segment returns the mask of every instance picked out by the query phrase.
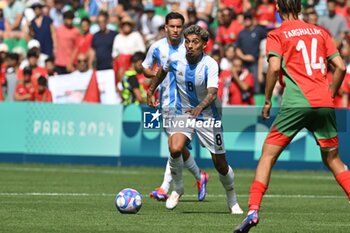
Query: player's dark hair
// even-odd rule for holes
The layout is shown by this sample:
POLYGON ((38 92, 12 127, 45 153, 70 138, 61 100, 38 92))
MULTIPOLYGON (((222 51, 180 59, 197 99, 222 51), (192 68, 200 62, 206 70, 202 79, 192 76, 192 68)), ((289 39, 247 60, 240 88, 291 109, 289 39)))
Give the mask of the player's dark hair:
POLYGON ((47 87, 47 78, 43 77, 45 76, 40 76, 37 81, 38 83, 38 85, 42 86, 47 87))
POLYGON ((131 63, 135 63, 141 60, 142 61, 144 60, 146 56, 145 53, 141 52, 136 52, 131 58, 131 63))
POLYGON ((190 26, 184 30, 184 37, 186 38, 188 35, 193 34, 198 35, 201 39, 202 41, 207 42, 209 37, 209 35, 208 31, 197 25, 192 25, 190 26))
POLYGON ((291 14, 296 18, 298 18, 298 16, 301 11, 301 0, 277 0, 278 8, 279 6, 279 11, 281 15, 287 15, 291 14))
POLYGON ((165 19, 165 23, 168 24, 170 20, 175 19, 179 19, 183 22, 181 23, 184 24, 185 20, 183 15, 177 12, 170 12, 170 13, 166 15, 165 19))

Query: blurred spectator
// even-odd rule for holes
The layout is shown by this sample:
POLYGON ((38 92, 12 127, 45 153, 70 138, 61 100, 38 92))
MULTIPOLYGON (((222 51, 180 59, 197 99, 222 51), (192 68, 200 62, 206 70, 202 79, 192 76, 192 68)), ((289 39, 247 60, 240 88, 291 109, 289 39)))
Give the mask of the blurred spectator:
POLYGON ((141 18, 142 32, 145 38, 146 43, 148 47, 154 42, 155 42, 155 38, 157 37, 159 27, 163 25, 164 24, 164 20, 162 16, 156 15, 155 14, 155 9, 152 3, 147 3, 144 8, 144 13, 141 18))
POLYGON ((4 1, 1 1, 0 4, 0 40, 3 40, 4 38, 5 28, 5 24, 4 9, 6 5, 4 1))
POLYGON ((343 41, 344 40, 346 39, 349 28, 348 30, 347 24, 344 18, 340 15, 336 14, 336 1, 334 0, 328 0, 327 5, 328 11, 328 15, 319 18, 318 23, 319 26, 324 27, 330 31, 332 36, 335 40, 337 47, 339 47, 343 41))
POLYGON ((90 28, 91 23, 89 19, 90 18, 83 18, 80 23, 81 33, 77 38, 75 44, 75 48, 74 48, 72 57, 74 60, 73 59, 73 64, 76 64, 77 55, 80 54, 88 54, 91 48, 93 37, 89 30, 90 28))
POLYGON ((158 28, 158 33, 155 39, 155 41, 159 41, 158 40, 163 38, 166 37, 165 25, 164 24, 162 25, 158 28))
POLYGON ((84 0, 85 5, 87 2, 88 4, 88 13, 90 17, 91 21, 95 22, 98 15, 102 12, 113 13, 109 11, 111 11, 115 9, 119 4, 120 0, 109 0, 105 1, 97 0, 92 0, 88 1, 84 0))
POLYGON ((244 64, 244 67, 248 69, 253 75, 255 79, 255 93, 261 92, 258 80, 258 61, 260 53, 260 44, 263 39, 266 38, 266 32, 263 27, 254 25, 253 20, 253 15, 249 12, 244 13, 244 29, 239 33, 237 43, 236 53, 239 58, 243 60, 244 64))
POLYGON ((8 52, 8 46, 6 44, 2 43, 0 45, 0 88, 6 84, 6 59, 8 52))
POLYGON ((125 73, 123 77, 122 82, 123 87, 122 94, 123 103, 124 105, 131 104, 138 104, 145 103, 146 97, 146 93, 144 89, 143 90, 143 85, 140 84, 137 77, 139 75, 143 75, 142 72, 143 68, 142 67, 142 63, 145 58, 145 54, 142 52, 136 52, 131 58, 130 64, 131 63, 130 67, 125 73))
POLYGON ((62 25, 64 20, 63 19, 63 12, 64 4, 65 4, 64 0, 54 0, 54 7, 51 8, 49 14, 50 17, 53 21, 53 25, 57 28, 62 25))
MULTIPOLYGON (((38 66, 45 67, 45 60, 49 57, 46 54, 42 53, 41 52, 40 45, 39 41, 33 39, 28 42, 28 49, 31 50, 35 51, 38 55, 39 56, 38 61, 38 66)), ((22 69, 29 65, 28 60, 29 59, 25 59, 21 62, 20 67, 22 69)))
MULTIPOLYGON (((40 76, 44 76, 47 77, 48 73, 46 69, 44 67, 38 66, 38 60, 39 56, 36 51, 32 49, 33 50, 29 50, 27 54, 28 64, 31 69, 32 73, 32 83, 36 85, 37 84, 37 80, 40 76)), ((18 73, 18 78, 19 80, 23 80, 24 78, 24 69, 18 73)))
POLYGON ((85 73, 91 71, 91 69, 89 69, 88 58, 87 54, 83 53, 79 53, 81 54, 78 54, 77 59, 77 70, 72 73, 72 75, 77 74, 85 73))
POLYGON ((135 28, 138 30, 142 29, 141 28, 141 22, 140 20, 143 13, 143 5, 141 0, 128 0, 129 4, 125 5, 128 8, 125 8, 125 14, 120 16, 121 18, 128 16, 135 22, 135 28))
POLYGON ((7 65, 6 70, 6 91, 3 93, 7 93, 7 101, 13 101, 14 99, 14 95, 17 84, 17 78, 19 71, 19 55, 15 53, 9 53, 7 56, 6 61, 7 65))
POLYGON ((4 9, 5 25, 5 31, 4 38, 7 39, 18 39, 25 38, 26 35, 23 29, 21 24, 25 7, 21 1, 11 0, 7 0, 7 5, 4 9))
MULTIPOLYGON (((186 10, 190 8, 196 9, 197 14, 198 18, 207 22, 207 23, 211 23, 213 20, 213 16, 216 16, 212 13, 217 10, 214 3, 216 1, 212 0, 183 0, 181 1, 180 2, 180 8, 184 14, 188 11, 186 10)), ((188 19, 188 14, 186 18, 188 19)))
POLYGON ((80 33, 78 29, 73 27, 73 22, 74 14, 72 11, 68 11, 63 14, 64 20, 64 24, 57 28, 56 39, 57 37, 57 48, 55 56, 55 63, 57 70, 59 74, 65 74, 74 70, 73 63, 72 65, 73 59, 73 51, 75 47, 75 43, 80 33))
POLYGON ((52 102, 52 95, 49 89, 48 88, 48 80, 44 76, 40 76, 38 79, 38 84, 35 93, 35 99, 33 99, 37 102, 52 102))
POLYGON ((102 12, 98 15, 97 20, 97 22, 99 26, 100 30, 100 31, 93 35, 91 54, 90 61, 90 66, 92 66, 92 62, 96 59, 96 69, 99 70, 112 69, 112 55, 113 45, 114 39, 117 34, 116 32, 111 30, 107 29, 108 15, 106 12, 102 12))
POLYGON ((231 72, 232 77, 231 84, 229 88, 229 93, 228 104, 231 105, 255 105, 254 98, 254 80, 253 76, 249 71, 249 70, 243 68, 243 62, 240 58, 236 58, 233 60, 231 72))
POLYGON ((33 84, 31 80, 32 74, 32 69, 29 67, 25 67, 23 71, 23 80, 21 80, 19 81, 15 91, 14 99, 17 101, 34 101, 35 97, 35 87, 34 82, 33 84))
POLYGON ((202 20, 198 20, 196 24, 197 25, 201 27, 209 32, 209 36, 208 40, 206 44, 206 46, 203 51, 208 54, 211 54, 214 47, 215 42, 214 41, 214 34, 213 36, 209 29, 209 25, 207 24, 208 23, 202 20))
POLYGON ((70 10, 74 12, 73 26, 75 27, 79 27, 82 19, 88 17, 90 17, 89 16, 88 12, 84 9, 83 5, 80 0, 71 0, 70 3, 65 9, 70 10))
POLYGON ((133 31, 135 24, 132 19, 128 17, 124 17, 121 21, 120 32, 114 39, 112 55, 114 59, 114 68, 117 75, 118 81, 122 77, 125 71, 129 67, 130 63, 130 59, 133 54, 138 51, 145 52, 146 48, 141 34, 137 31, 133 31))
POLYGON ((313 3, 308 5, 313 5, 318 15, 322 17, 322 16, 326 16, 328 14, 327 5, 327 0, 313 0, 313 3))
POLYGON ((216 42, 219 46, 220 53, 223 58, 224 55, 224 47, 227 45, 231 45, 236 43, 237 37, 240 32, 243 28, 235 19, 235 14, 233 10, 229 8, 225 8, 221 11, 222 17, 222 25, 219 26, 217 31, 216 38, 216 42))
POLYGON ((220 69, 222 70, 226 70, 230 71, 231 70, 232 62, 235 57, 235 49, 233 45, 229 45, 225 47, 225 51, 224 56, 221 60, 219 64, 220 64, 220 69))
POLYGON ((274 0, 259 0, 257 1, 256 10, 256 19, 258 24, 261 25, 265 26, 268 25, 272 25, 276 23, 275 12, 276 14, 276 4, 274 0))
POLYGON ((44 15, 43 12, 43 7, 44 5, 40 2, 36 2, 30 7, 34 10, 35 14, 35 18, 31 21, 30 26, 30 30, 32 38, 37 40, 39 43, 39 47, 43 53, 50 57, 53 56, 53 52, 55 51, 56 45, 56 31, 52 21, 49 17, 44 15))
POLYGON ((48 76, 53 76, 58 75, 58 74, 55 64, 54 60, 51 56, 51 58, 47 58, 45 61, 45 69, 47 70, 48 74, 48 76))
POLYGON ((247 11, 251 9, 251 4, 249 0, 218 0, 219 9, 228 8, 229 8, 233 9, 235 13, 240 14, 247 11))

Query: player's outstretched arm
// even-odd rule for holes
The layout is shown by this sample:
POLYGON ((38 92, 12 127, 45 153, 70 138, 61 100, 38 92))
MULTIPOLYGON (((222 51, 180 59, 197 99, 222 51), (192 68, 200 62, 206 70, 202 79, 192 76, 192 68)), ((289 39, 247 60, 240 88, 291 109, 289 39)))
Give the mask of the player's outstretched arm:
POLYGON ((211 105, 212 102, 216 100, 217 96, 217 94, 218 88, 213 87, 209 87, 208 90, 208 92, 206 96, 198 106, 193 109, 190 109, 185 112, 187 112, 191 114, 192 116, 196 118, 204 109, 211 105))
POLYGON ((281 64, 281 60, 279 57, 275 56, 271 56, 269 59, 269 63, 266 80, 265 95, 265 103, 262 112, 262 118, 267 120, 270 116, 270 110, 272 105, 271 100, 274 88, 278 79, 278 77, 280 70, 281 64))
POLYGON ((340 56, 337 56, 330 60, 331 64, 333 65, 335 69, 333 74, 333 78, 331 87, 333 99, 335 97, 342 83, 346 72, 346 68, 342 59, 340 56))

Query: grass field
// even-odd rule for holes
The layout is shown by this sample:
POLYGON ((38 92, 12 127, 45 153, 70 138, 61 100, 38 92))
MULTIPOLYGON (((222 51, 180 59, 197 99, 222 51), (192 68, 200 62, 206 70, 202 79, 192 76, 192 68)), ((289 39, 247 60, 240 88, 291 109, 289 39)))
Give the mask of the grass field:
MULTIPOLYGON (((193 186, 195 180, 186 170, 185 174, 185 194, 177 208, 172 211, 167 210, 164 203, 150 199, 147 193, 160 184, 164 169, 156 168, 132 167, 123 167, 39 165, 0 164, 0 232, 12 233, 91 232, 146 232, 152 233, 163 232, 170 233, 174 232, 213 233, 230 232, 245 216, 229 216, 224 195, 224 191, 214 170, 209 169, 210 176, 207 199, 203 202, 197 202, 196 190, 193 186), (136 188, 143 195, 143 205, 139 213, 135 215, 121 215, 114 206, 115 194, 120 190, 127 187, 136 188)), ((350 207, 344 193, 334 180, 330 173, 322 172, 296 172, 274 171, 268 192, 262 204, 261 220, 257 228, 252 228, 251 232, 276 232, 280 233, 293 232, 350 232, 350 207)), ((246 212, 249 188, 254 172, 249 170, 236 170, 236 188, 241 206, 246 212)))

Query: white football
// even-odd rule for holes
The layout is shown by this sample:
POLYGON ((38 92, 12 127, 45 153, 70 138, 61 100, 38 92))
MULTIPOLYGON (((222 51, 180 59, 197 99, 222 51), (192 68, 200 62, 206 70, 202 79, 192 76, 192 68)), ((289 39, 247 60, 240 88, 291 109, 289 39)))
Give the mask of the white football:
POLYGON ((116 196, 116 201, 115 199, 116 207, 120 213, 125 213, 136 214, 140 209, 142 205, 142 198, 140 194, 137 190, 129 188, 128 188, 121 190, 116 196))

